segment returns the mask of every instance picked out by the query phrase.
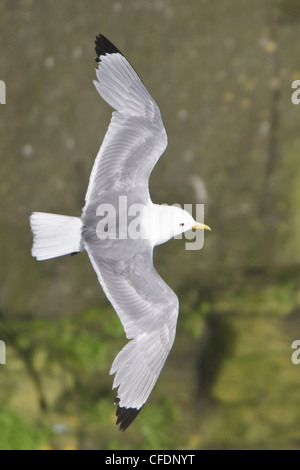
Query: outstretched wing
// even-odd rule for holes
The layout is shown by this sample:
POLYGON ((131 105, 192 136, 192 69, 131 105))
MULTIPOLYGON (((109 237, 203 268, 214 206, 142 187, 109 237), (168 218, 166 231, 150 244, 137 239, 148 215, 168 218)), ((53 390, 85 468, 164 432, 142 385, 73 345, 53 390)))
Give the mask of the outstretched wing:
POLYGON ((118 394, 116 400, 118 407, 117 414, 118 418, 117 423, 123 431, 130 425, 148 398, 154 386, 163 367, 174 341, 175 336, 179 305, 177 296, 158 274, 153 265, 152 258, 152 248, 148 245, 143 253, 138 253, 129 260, 110 260, 99 258, 90 250, 87 243, 86 249, 104 292, 119 316, 127 336, 131 340, 117 355, 112 365, 110 373, 115 375, 113 388, 118 388, 118 394))
POLYGON ((148 182, 152 169, 167 146, 167 137, 158 106, 155 102, 130 64, 118 49, 107 39, 103 35, 99 35, 95 40, 98 66, 96 70, 97 79, 94 83, 99 93, 106 102, 116 110, 113 114, 111 122, 94 164, 86 196, 86 205, 84 209, 98 199, 100 195, 108 189, 116 189, 129 191, 138 185, 143 188, 145 194, 148 195, 148 182))

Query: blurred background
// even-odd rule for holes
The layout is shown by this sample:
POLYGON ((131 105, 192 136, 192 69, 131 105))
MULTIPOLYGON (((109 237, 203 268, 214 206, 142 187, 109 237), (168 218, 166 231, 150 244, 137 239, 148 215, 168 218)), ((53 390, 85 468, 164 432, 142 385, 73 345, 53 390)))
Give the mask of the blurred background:
POLYGON ((291 362, 293 340, 300 339, 300 107, 291 102, 292 82, 300 78, 300 5, 298 0, 188 0, 101 0, 75 1, 0 0, 0 79, 6 83, 6 104, 0 106, 0 195, 1 199, 0 302, 0 339, 6 342, 6 365, 0 365, 0 449, 296 449, 300 447, 300 367, 291 362), (180 297, 180 313, 175 344, 150 399, 132 426, 122 434, 115 425, 112 379, 108 374, 112 360, 127 341, 119 320, 103 294, 87 256, 65 257, 39 263, 30 256, 32 240, 28 220, 32 210, 80 216, 92 165, 108 125, 112 111, 94 89, 94 36, 100 32, 110 38, 130 60, 160 107, 170 144, 153 172, 149 185, 154 203, 205 204, 205 220, 212 228, 201 251, 185 251, 185 240, 173 240, 155 250, 155 268, 180 297))

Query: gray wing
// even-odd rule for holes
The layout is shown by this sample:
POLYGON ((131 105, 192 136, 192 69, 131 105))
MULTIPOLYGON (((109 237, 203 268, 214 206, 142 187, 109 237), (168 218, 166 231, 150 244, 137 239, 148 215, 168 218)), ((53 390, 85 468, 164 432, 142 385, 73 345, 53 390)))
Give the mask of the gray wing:
POLYGON ((108 260, 97 258, 95 254, 90 254, 88 244, 86 249, 104 292, 119 316, 127 336, 131 340, 117 355, 112 365, 110 374, 116 374, 114 379, 113 388, 118 388, 118 395, 116 401, 119 405, 117 415, 119 417, 120 429, 125 430, 135 417, 148 398, 157 380, 173 344, 175 336, 179 305, 177 296, 158 274, 153 265, 152 258, 152 248, 147 247, 143 253, 138 253, 129 260, 108 260))
POLYGON ((97 79, 94 83, 99 93, 106 102, 116 110, 113 114, 111 122, 93 167, 86 196, 86 207, 96 201, 101 193, 107 190, 115 189, 128 191, 132 188, 140 186, 148 197, 148 182, 152 169, 167 146, 167 138, 165 129, 163 125, 159 109, 157 105, 130 64, 117 48, 100 34, 96 39, 96 52, 98 57, 99 67, 96 71, 97 79))

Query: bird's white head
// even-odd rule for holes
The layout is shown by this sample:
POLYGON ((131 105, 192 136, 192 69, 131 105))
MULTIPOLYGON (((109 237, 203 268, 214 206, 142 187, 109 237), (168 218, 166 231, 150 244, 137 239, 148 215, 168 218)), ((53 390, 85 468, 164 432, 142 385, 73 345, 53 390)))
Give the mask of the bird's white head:
POLYGON ((151 240, 154 245, 158 245, 164 243, 170 239, 192 229, 211 229, 205 224, 196 222, 189 212, 186 211, 179 207, 173 206, 152 204, 145 227, 147 233, 147 237, 151 240))

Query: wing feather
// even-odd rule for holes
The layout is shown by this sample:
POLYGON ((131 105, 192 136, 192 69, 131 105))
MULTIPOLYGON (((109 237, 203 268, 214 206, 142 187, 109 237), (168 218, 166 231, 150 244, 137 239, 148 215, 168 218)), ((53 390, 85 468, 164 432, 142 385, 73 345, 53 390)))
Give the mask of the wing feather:
POLYGON ((175 336, 178 313, 178 298, 157 273, 152 262, 152 252, 148 250, 142 254, 136 254, 132 259, 124 261, 114 261, 97 258, 90 253, 87 244, 86 249, 105 293, 120 318, 127 336, 131 340, 118 354, 113 362, 110 373, 115 375, 113 388, 118 388, 119 407, 140 409, 149 397, 171 349, 175 336))
POLYGON ((167 137, 158 106, 149 93, 133 68, 117 48, 110 43, 107 39, 100 35, 96 41, 96 47, 98 66, 96 73, 97 79, 94 83, 98 92, 102 97, 114 110, 111 122, 101 147, 96 158, 91 174, 86 197, 86 203, 84 211, 105 191, 109 188, 124 188, 128 191, 138 183, 143 186, 145 192, 148 196, 148 180, 154 166, 167 146, 167 137))

